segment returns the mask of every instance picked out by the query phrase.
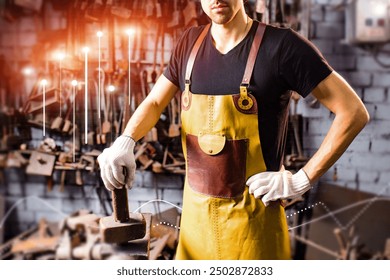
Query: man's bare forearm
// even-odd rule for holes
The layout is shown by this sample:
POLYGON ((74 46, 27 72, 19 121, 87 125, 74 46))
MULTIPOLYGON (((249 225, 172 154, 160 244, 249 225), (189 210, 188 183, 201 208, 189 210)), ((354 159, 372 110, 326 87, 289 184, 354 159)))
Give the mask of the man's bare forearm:
POLYGON ((136 110, 127 124, 125 129, 123 133, 124 135, 131 136, 136 142, 148 133, 147 132, 151 130, 157 122, 160 117, 162 111, 160 107, 156 104, 152 102, 145 99, 139 106, 136 110))
POLYGON ((308 176, 311 182, 317 181, 341 156, 346 150, 353 140, 364 127, 368 120, 367 115, 361 112, 357 112, 355 116, 353 117, 336 116, 332 124, 319 149, 318 150, 304 167, 304 170, 308 176))
POLYGON ((313 95, 317 97, 320 102, 336 115, 328 132, 318 150, 303 168, 311 182, 318 180, 341 156, 352 142, 357 135, 362 130, 369 120, 368 112, 359 98, 349 85, 337 74, 337 73, 333 73, 328 78, 313 91, 313 95))
POLYGON ((177 91, 177 87, 162 75, 161 75, 150 93, 142 103, 137 108, 127 124, 123 133, 125 135, 132 137, 136 142, 144 136, 152 129, 159 119, 161 114, 164 109, 169 103, 174 96, 177 91))

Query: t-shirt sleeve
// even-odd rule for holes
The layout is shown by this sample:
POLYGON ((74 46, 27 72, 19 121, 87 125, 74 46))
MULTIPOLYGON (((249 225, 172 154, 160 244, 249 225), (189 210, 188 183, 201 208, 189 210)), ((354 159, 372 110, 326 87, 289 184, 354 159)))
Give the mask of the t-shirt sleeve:
POLYGON ((286 82, 289 85, 290 89, 295 91, 304 97, 305 97, 323 80, 334 70, 331 67, 317 48, 308 40, 293 30, 289 29, 283 41, 280 51, 279 67, 278 68, 279 74, 286 82))
POLYGON ((164 71, 163 74, 165 77, 178 87, 181 88, 181 80, 183 73, 183 63, 187 60, 189 48, 193 42, 193 38, 194 28, 190 28, 184 31, 182 35, 178 41, 171 54, 171 56, 167 66, 164 71))
POLYGON ((180 86, 179 83, 179 58, 178 53, 179 55, 180 44, 178 43, 175 47, 171 54, 170 59, 167 66, 164 71, 163 74, 165 77, 178 87, 180 86))

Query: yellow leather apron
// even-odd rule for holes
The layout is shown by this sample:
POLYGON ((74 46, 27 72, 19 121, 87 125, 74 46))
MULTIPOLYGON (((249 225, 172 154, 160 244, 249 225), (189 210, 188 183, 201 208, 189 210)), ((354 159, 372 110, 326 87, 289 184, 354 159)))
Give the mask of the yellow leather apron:
POLYGON ((266 208, 261 200, 249 194, 245 181, 252 175, 266 170, 261 148, 258 129, 257 102, 247 90, 257 54, 266 27, 260 23, 251 48, 239 94, 223 95, 214 95, 192 94, 190 90, 190 81, 192 69, 199 48, 209 29, 209 25, 205 28, 193 47, 187 64, 185 89, 182 95, 182 136, 183 150, 186 161, 186 176, 184 189, 182 219, 176 259, 290 259, 290 249, 285 212, 279 202, 273 202, 266 208))

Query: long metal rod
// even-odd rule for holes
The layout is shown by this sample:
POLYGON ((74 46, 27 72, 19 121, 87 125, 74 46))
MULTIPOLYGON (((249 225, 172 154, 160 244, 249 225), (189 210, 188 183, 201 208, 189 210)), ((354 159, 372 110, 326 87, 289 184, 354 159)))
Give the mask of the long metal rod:
MULTIPOLYGON (((128 38, 128 106, 132 105, 131 104, 131 31, 129 31, 128 38)), ((125 123, 124 125, 126 125, 125 123)))
POLYGON ((88 48, 85 48, 85 103, 85 126, 85 144, 88 144, 88 48))
POLYGON ((100 122, 101 116, 101 33, 98 33, 98 118, 100 122))
MULTIPOLYGON (((293 230, 300 227, 317 222, 326 218, 333 216, 338 213, 345 211, 363 204, 370 203, 372 204, 374 200, 375 201, 390 201, 390 197, 381 197, 377 196, 375 197, 356 202, 346 206, 330 212, 319 217, 313 219, 305 223, 292 227, 289 228, 289 231, 293 230)), ((359 216, 363 213, 359 212, 358 214, 359 216)), ((341 227, 341 228, 345 229, 346 227, 345 226, 341 227)), ((382 190, 379 195, 384 191, 382 190)), ((384 188, 385 191, 388 188, 384 188)))
POLYGON ((340 257, 338 253, 327 248, 312 241, 308 239, 302 237, 298 235, 291 233, 291 236, 297 240, 310 246, 314 248, 330 255, 336 258, 340 257))
POLYGON ((60 56, 59 63, 59 106, 60 111, 59 114, 61 118, 62 116, 62 59, 60 56))
POLYGON ((76 97, 76 93, 75 95, 76 89, 76 85, 74 85, 73 88, 72 92, 73 94, 73 102, 72 123, 72 127, 73 125, 72 132, 72 146, 73 162, 75 162, 75 142, 76 144, 75 137, 75 129, 76 131, 75 122, 76 114, 75 116, 76 97))
POLYGON ((43 136, 47 135, 46 134, 46 81, 45 79, 42 83, 43 99, 43 136))

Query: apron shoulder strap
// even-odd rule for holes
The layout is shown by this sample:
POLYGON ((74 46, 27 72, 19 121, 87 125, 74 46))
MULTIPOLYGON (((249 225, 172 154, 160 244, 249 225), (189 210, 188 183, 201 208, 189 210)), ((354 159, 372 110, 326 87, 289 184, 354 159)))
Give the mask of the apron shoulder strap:
POLYGON ((266 24, 259 22, 257 29, 256 34, 253 40, 253 41, 248 58, 244 74, 241 85, 242 86, 248 87, 253 70, 256 59, 263 37, 266 28, 266 24))
MULTIPOLYGON (((265 30, 266 24, 259 22, 256 33, 251 48, 248 58, 244 74, 242 81, 241 86, 248 86, 253 70, 257 55, 258 51, 260 47, 265 30)), ((201 45, 204 39, 210 28, 210 24, 207 24, 197 39, 191 51, 187 64, 185 78, 185 83, 190 85, 190 79, 192 71, 196 56, 201 45)))
POLYGON ((210 27, 210 24, 207 24, 197 39, 193 47, 188 60, 186 70, 185 79, 185 83, 188 84, 190 83, 190 79, 192 71, 196 56, 201 45, 204 39, 207 34, 210 27))

